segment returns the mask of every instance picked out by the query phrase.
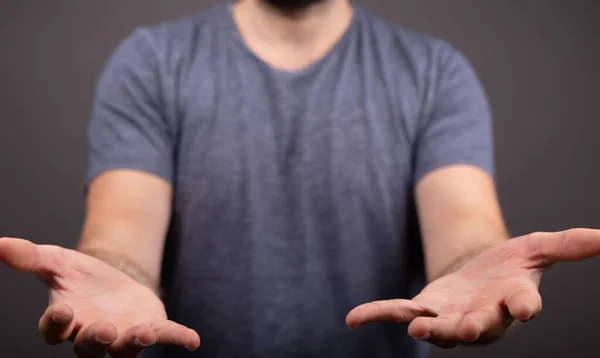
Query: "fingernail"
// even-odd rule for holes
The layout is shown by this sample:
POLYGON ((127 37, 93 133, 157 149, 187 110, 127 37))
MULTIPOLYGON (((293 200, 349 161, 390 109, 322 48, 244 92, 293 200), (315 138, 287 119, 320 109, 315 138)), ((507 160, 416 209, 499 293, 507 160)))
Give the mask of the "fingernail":
POLYGON ((96 341, 100 344, 104 345, 108 345, 112 343, 111 341, 107 340, 105 340, 97 336, 96 339, 96 341))
POLYGON ((64 324, 68 322, 70 317, 56 313, 53 313, 52 316, 52 321, 53 321, 60 324, 64 324))
POLYGON ((530 321, 536 318, 537 314, 534 314, 532 315, 528 318, 522 321, 523 322, 525 323, 530 321))
POLYGON ((415 338, 418 340, 424 340, 422 341, 429 339, 431 335, 430 334, 428 331, 426 334, 420 337, 415 338))
POLYGON ((198 347, 198 345, 185 345, 185 348, 189 351, 195 351, 198 347))
POLYGON ((143 343, 137 338, 135 338, 134 343, 135 345, 141 347, 145 347, 149 345, 143 343))
POLYGON ((470 337, 465 338, 464 341, 467 342, 475 342, 479 337, 479 335, 477 334, 475 335, 474 335, 470 337))

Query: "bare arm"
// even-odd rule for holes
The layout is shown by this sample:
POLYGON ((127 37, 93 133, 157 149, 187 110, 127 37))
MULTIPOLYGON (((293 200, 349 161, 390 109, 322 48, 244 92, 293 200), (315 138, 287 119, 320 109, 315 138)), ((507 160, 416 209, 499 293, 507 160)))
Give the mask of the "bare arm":
POLYGON ((173 127, 166 110, 167 98, 163 96, 159 75, 161 71, 161 61, 156 53, 152 34, 144 29, 138 29, 125 39, 111 55, 97 83, 88 130, 87 211, 81 239, 78 247, 80 251, 100 259, 126 273, 157 292, 166 231, 169 223, 172 191, 171 186, 173 175, 173 127))
POLYGON ((486 172, 473 166, 455 165, 441 168, 430 173, 422 178, 416 188, 417 205, 420 221, 428 279, 433 280, 459 269, 462 265, 482 251, 496 244, 506 241, 509 237, 502 217, 493 180, 486 172))
POLYGON ((87 213, 78 250, 102 260, 126 273, 138 281, 158 292, 161 267, 165 238, 170 216, 171 198, 171 186, 164 180, 156 176, 139 171, 129 170, 112 170, 98 176, 89 185, 87 201, 87 213))
POLYGON ((38 245, 23 239, 0 239, 0 261, 17 270, 34 274, 49 287, 49 304, 38 324, 43 339, 52 346, 71 340, 75 354, 80 357, 103 357, 108 353, 114 357, 137 357, 143 350, 152 345, 176 345, 192 350, 198 348, 200 341, 198 334, 189 328, 170 320, 158 294, 158 284, 165 233, 169 218, 171 189, 165 180, 142 171, 111 169, 95 176, 88 184, 88 211, 79 248, 82 253, 52 245, 38 245))

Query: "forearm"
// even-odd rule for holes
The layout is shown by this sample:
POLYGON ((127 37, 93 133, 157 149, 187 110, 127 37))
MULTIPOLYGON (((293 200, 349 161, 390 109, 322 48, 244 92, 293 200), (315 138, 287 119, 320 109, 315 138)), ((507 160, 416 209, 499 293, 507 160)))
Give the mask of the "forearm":
POLYGON ((114 170, 103 173, 90 182, 88 189, 86 215, 78 248, 81 252, 97 258, 117 268, 157 292, 159 287, 164 246, 171 214, 171 202, 172 190, 170 184, 163 179, 147 173, 133 170, 114 170))

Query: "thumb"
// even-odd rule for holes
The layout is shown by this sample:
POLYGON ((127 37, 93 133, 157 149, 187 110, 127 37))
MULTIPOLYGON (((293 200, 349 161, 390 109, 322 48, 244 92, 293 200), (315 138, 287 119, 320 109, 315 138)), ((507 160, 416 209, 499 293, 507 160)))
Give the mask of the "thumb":
POLYGON ((375 301, 369 303, 363 304, 350 311, 346 318, 346 323, 350 329, 356 328, 366 323, 379 322, 408 323, 419 316, 435 317, 438 315, 430 309, 421 304, 411 300, 399 299, 375 301))
POLYGON ((579 261, 600 256, 600 230, 588 229, 570 229, 565 231, 550 233, 536 233, 526 236, 526 245, 529 256, 533 261, 536 266, 550 266, 561 261, 579 261))
POLYGON ((54 276, 60 268, 59 256, 57 251, 53 250, 51 246, 39 246, 27 240, 12 238, 0 238, 0 260, 12 268, 19 271, 34 274, 43 280, 47 280, 54 276))

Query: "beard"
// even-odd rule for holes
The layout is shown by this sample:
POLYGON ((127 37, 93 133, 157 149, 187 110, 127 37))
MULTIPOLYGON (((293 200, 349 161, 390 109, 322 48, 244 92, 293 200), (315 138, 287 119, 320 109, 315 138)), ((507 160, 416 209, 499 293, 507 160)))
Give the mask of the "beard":
POLYGON ((263 2, 276 9, 280 11, 285 12, 291 13, 301 11, 306 9, 313 5, 323 3, 329 0, 262 0, 263 2))

